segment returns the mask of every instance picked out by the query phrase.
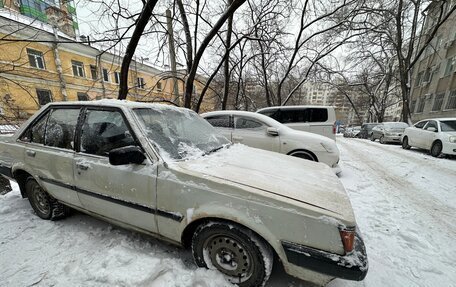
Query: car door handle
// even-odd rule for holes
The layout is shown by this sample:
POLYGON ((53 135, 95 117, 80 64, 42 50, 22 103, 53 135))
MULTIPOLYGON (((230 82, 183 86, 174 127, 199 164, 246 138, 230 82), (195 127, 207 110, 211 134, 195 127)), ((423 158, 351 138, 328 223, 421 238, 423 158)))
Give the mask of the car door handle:
POLYGON ((31 157, 35 157, 36 153, 35 151, 28 150, 27 149, 26 154, 31 157))
POLYGON ((243 139, 243 137, 237 136, 233 136, 233 140, 236 141, 242 141, 243 139))
POLYGON ((81 170, 88 170, 89 168, 89 166, 88 165, 80 164, 76 164, 76 167, 81 170))

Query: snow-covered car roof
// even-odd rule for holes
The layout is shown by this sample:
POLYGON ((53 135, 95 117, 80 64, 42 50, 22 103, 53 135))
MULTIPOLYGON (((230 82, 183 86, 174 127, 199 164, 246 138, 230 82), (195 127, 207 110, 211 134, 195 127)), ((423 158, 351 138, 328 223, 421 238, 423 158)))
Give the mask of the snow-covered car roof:
POLYGON ((293 109, 312 108, 335 108, 332 106, 312 105, 296 105, 294 106, 274 106, 258 109, 257 112, 269 110, 280 109, 293 109))
POLYGON ((45 108, 49 106, 53 106, 72 105, 96 106, 122 107, 135 108, 146 108, 165 109, 184 110, 188 110, 188 109, 165 104, 155 103, 149 103, 130 101, 126 100, 108 99, 101 99, 103 100, 85 101, 77 101, 57 102, 53 102, 46 105, 45 108))
POLYGON ((254 112, 245 111, 231 110, 225 110, 223 111, 217 111, 209 112, 201 114, 202 117, 226 115, 248 116, 249 117, 258 119, 270 126, 284 128, 289 128, 277 121, 272 118, 265 115, 254 112))

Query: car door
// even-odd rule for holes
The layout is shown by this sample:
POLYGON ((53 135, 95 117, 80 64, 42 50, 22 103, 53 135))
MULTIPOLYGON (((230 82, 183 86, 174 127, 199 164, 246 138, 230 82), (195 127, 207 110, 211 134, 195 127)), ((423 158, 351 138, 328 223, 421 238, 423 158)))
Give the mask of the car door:
POLYGON ((430 120, 424 127, 422 131, 422 135, 420 138, 420 144, 422 148, 426 149, 430 149, 438 131, 438 125, 436 121, 432 120, 430 120), (432 128, 436 129, 434 131, 430 130, 428 130, 432 128))
POLYGON ((234 115, 234 128, 232 134, 232 141, 235 143, 241 143, 251 147, 272 151, 279 152, 280 150, 280 136, 273 136, 268 134, 267 131, 268 126, 262 122, 256 119, 250 117, 244 116, 238 116, 234 115))
POLYGON ((152 232, 157 232, 155 215, 156 209, 156 187, 157 167, 149 158, 142 164, 132 164, 115 166, 110 164, 108 156, 110 150, 127 146, 140 146, 140 145, 122 111, 116 108, 108 108, 88 107, 83 113, 79 133, 74 165, 74 175, 79 198, 84 208, 99 215, 152 232))
POLYGON ((423 128, 427 123, 428 122, 426 119, 425 121, 421 121, 415 124, 412 128, 408 129, 408 134, 407 132, 408 137, 409 145, 417 147, 422 147, 423 143, 422 144, 423 140, 421 139, 423 136, 423 128))
POLYGON ((74 154, 74 143, 75 131, 81 107, 69 106, 62 107, 53 107, 47 111, 33 123, 29 127, 20 138, 18 141, 24 144, 24 157, 26 166, 30 168, 30 171, 48 193, 58 200, 73 206, 80 207, 81 203, 74 188, 73 166, 74 154))
POLYGON ((213 116, 209 116, 204 118, 213 126, 223 135, 232 142, 232 130, 233 132, 232 117, 229 115, 215 115, 213 116))

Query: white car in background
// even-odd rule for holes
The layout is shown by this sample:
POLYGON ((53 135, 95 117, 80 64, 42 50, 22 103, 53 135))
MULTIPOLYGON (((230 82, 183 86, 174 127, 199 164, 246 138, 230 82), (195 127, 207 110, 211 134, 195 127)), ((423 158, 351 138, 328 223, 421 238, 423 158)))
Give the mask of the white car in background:
POLYGON ((341 170, 338 164, 340 153, 335 141, 323 136, 307 132, 294 130, 267 116, 258 113, 242 111, 216 111, 202 114, 203 119, 204 118, 221 132, 226 137, 235 143, 241 143, 251 147, 277 152, 309 160, 324 163, 331 167, 335 173, 340 173, 341 170))
POLYGON ((420 121, 413 126, 405 129, 402 139, 402 147, 405 149, 410 149, 411 147, 415 147, 430 150, 431 156, 438 157, 443 154, 452 155, 456 155, 456 118, 437 118, 435 119, 428 119, 420 121))

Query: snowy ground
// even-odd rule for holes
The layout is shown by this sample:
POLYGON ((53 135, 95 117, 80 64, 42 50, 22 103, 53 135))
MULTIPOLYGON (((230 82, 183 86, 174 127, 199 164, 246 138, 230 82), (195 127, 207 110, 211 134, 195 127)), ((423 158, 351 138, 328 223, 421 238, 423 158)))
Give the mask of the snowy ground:
MULTIPOLYGON (((342 159, 341 166, 343 171, 341 178, 350 196, 359 226, 364 236, 370 263, 369 273, 363 282, 336 280, 330 283, 329 287, 357 286, 456 286, 456 220, 456 160, 436 159, 419 150, 404 151, 398 145, 383 145, 364 140, 338 138, 342 159)), ((79 213, 67 219, 55 222, 43 221, 34 215, 28 201, 21 199, 16 184, 13 192, 0 197, 0 285, 7 286, 176 286, 229 286, 222 277, 213 272, 196 268, 189 252, 168 245, 152 238, 121 229, 79 213)), ((282 274, 281 269, 275 269, 268 286, 307 286, 302 282, 282 274)))

